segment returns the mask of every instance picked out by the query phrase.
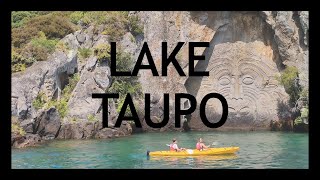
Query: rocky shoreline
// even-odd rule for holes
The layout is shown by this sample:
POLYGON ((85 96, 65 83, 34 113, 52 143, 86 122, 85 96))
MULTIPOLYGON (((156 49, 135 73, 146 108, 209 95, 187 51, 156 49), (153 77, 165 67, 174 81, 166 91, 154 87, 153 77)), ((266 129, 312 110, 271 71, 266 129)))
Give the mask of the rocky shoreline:
MULTIPOLYGON (((102 128, 102 121, 87 122, 61 123, 59 115, 56 109, 54 107, 42 112, 40 116, 33 121, 21 121, 20 126, 25 133, 21 133, 16 131, 11 132, 11 143, 13 148, 22 148, 32 146, 36 146, 40 144, 49 140, 58 139, 104 139, 121 137, 130 135, 132 132, 132 128, 130 123, 124 121, 120 128, 102 128)), ((16 118, 12 120, 14 125, 20 124, 16 118)))

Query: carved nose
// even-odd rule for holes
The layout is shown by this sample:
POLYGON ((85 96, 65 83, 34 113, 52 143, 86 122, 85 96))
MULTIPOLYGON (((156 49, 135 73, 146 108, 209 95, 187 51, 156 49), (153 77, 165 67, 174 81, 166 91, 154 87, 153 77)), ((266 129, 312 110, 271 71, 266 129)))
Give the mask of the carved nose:
POLYGON ((242 99, 241 94, 241 89, 240 91, 241 86, 239 82, 239 78, 236 78, 236 80, 234 86, 234 90, 232 99, 236 99, 237 100, 242 99))

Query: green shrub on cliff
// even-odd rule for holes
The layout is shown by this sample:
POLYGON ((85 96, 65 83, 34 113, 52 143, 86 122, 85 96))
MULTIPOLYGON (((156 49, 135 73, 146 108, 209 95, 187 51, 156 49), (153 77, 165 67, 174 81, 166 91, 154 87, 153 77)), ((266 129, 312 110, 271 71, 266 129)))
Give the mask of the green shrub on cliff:
POLYGON ((78 23, 84 16, 84 12, 82 11, 74 11, 76 12, 72 12, 69 16, 71 22, 75 24, 79 24, 78 23))
POLYGON ((110 45, 105 43, 104 43, 97 45, 94 49, 94 55, 97 56, 98 60, 101 62, 103 60, 110 59, 110 45))
POLYGON ((66 99, 62 98, 58 100, 52 100, 48 102, 47 108, 54 107, 56 108, 61 118, 64 118, 66 115, 68 111, 67 103, 66 99))
POLYGON ((105 27, 103 32, 101 33, 104 34, 109 35, 110 40, 113 41, 117 41, 121 39, 125 33, 129 31, 130 32, 135 36, 143 33, 143 26, 140 25, 139 22, 140 21, 138 16, 129 16, 129 14, 126 10, 122 12, 110 12, 105 20, 105 27))
POLYGON ((303 123, 303 121, 300 115, 299 117, 297 117, 294 121, 294 125, 298 125, 302 123, 303 123))
POLYGON ((300 124, 309 122, 308 121, 308 90, 306 87, 302 88, 299 83, 299 73, 297 68, 292 66, 289 66, 285 68, 285 69, 278 78, 279 82, 283 85, 290 98, 289 101, 289 105, 285 105, 288 107, 286 108, 279 108, 279 103, 278 106, 278 115, 280 114, 279 118, 283 120, 294 120, 294 125, 299 127, 300 124))
POLYGON ((306 123, 308 122, 309 112, 308 106, 304 107, 300 110, 301 115, 297 117, 294 121, 294 125, 298 125, 302 123, 306 123))
POLYGON ((47 38, 44 32, 41 31, 39 32, 37 37, 32 39, 31 42, 32 45, 35 46, 39 46, 43 47, 47 49, 49 53, 52 53, 55 49, 55 47, 58 42, 58 40, 56 39, 47 39, 47 38))
POLYGON ((63 15, 63 13, 51 13, 49 14, 43 15, 32 18, 23 24, 22 26, 15 28, 12 29, 12 45, 18 48, 20 48, 27 44, 29 42, 34 38, 37 37, 38 33, 41 31, 45 33, 47 38, 50 39, 60 39, 67 35, 75 30, 74 26, 72 24, 68 18, 63 15))
POLYGON ((67 53, 70 49, 70 48, 67 43, 63 42, 64 41, 60 41, 56 44, 55 49, 60 50, 65 53, 67 53))
MULTIPOLYGON (((33 62, 47 60, 48 55, 52 53, 56 47, 66 53, 68 49, 63 43, 56 43, 62 38, 80 28, 77 24, 80 22, 85 25, 93 25, 95 30, 94 33, 99 33, 108 35, 111 41, 119 41, 126 32, 131 32, 134 36, 143 33, 143 26, 140 22, 139 17, 135 15, 129 15, 129 11, 88 11, 90 12, 82 11, 67 12, 49 11, 13 11, 11 20, 12 26, 12 45, 14 48, 16 53, 20 55, 27 60, 33 59, 30 63, 24 62, 20 58, 16 58, 17 62, 12 64, 12 72, 17 72, 22 71, 33 64, 33 62)), ((97 47, 97 52, 100 60, 109 58, 110 47, 107 45, 103 47, 97 47)), ((85 58, 92 54, 86 49, 81 49, 81 56, 85 58)))
POLYGON ((301 109, 301 117, 304 118, 308 118, 309 112, 308 106, 307 106, 301 109))
POLYGON ((68 111, 68 101, 70 100, 72 92, 80 79, 80 77, 79 73, 74 73, 69 79, 69 83, 64 88, 61 95, 63 96, 59 99, 60 100, 54 102, 54 105, 57 109, 59 113, 62 118, 66 116, 68 111))
POLYGON ((61 118, 63 118, 67 115, 68 109, 68 105, 67 107, 68 102, 67 99, 63 98, 58 101, 56 101, 55 107, 56 107, 58 111, 61 118))
POLYGON ((75 31, 74 24, 71 23, 68 16, 71 12, 61 12, 39 11, 21 11, 17 12, 13 11, 11 20, 12 24, 12 34, 11 32, 12 45, 14 52, 20 56, 20 58, 16 58, 19 56, 12 57, 12 72, 22 71, 26 68, 30 66, 36 61, 42 61, 47 59, 48 54, 52 53, 56 47, 57 42, 62 38, 68 34, 75 31))
POLYGON ((39 15, 35 12, 37 11, 12 11, 11 16, 12 14, 11 19, 11 23, 13 28, 16 28, 21 26, 27 21, 31 18, 36 16, 39 15))
POLYGON ((62 98, 58 100, 53 100, 53 99, 49 101, 48 102, 46 105, 46 109, 50 108, 51 107, 55 107, 57 110, 61 118, 63 118, 67 115, 68 109, 68 105, 67 107, 68 101, 64 98, 62 98))
POLYGON ((26 133, 23 128, 18 125, 19 124, 12 123, 11 126, 11 132, 19 135, 24 136, 26 133))
POLYGON ((38 34, 38 36, 34 38, 26 45, 22 51, 22 53, 28 55, 26 56, 31 57, 34 59, 38 61, 42 61, 47 60, 48 55, 52 53, 55 49, 58 42, 58 40, 56 39, 47 39, 46 35, 41 31, 38 34))
POLYGON ((24 25, 24 23, 28 22, 29 20, 37 16, 39 16, 49 14, 53 12, 47 11, 12 11, 11 16, 11 22, 12 28, 15 28, 20 27, 24 25))
MULTIPOLYGON (((130 72, 133 68, 135 64, 135 63, 131 55, 132 54, 130 54, 126 52, 122 49, 119 47, 117 48, 116 57, 116 65, 117 71, 128 71, 130 72)), ((131 77, 121 76, 115 76, 116 80, 123 80, 128 78, 131 79, 135 79, 135 76, 131 77)))
POLYGON ((44 107, 47 109, 51 107, 55 107, 57 110, 61 118, 63 118, 67 115, 68 109, 68 102, 71 96, 71 94, 76 85, 80 78, 79 73, 75 73, 69 78, 69 82, 62 91, 60 99, 55 100, 55 99, 48 100, 47 96, 43 92, 39 92, 39 93, 35 99, 33 100, 32 104, 36 109, 40 109, 44 107))
POLYGON ((66 121, 73 123, 79 122, 77 121, 80 120, 76 117, 72 117, 70 118, 66 121))
POLYGON ((47 102, 47 98, 44 92, 39 92, 37 96, 36 97, 32 102, 33 107, 38 110, 39 109, 41 109, 47 102))
POLYGON ((307 87, 303 88, 299 95, 300 97, 305 99, 308 100, 309 92, 307 87))
POLYGON ((102 32, 99 32, 105 35, 109 35, 110 36, 110 40, 118 40, 126 33, 127 29, 128 15, 129 13, 126 11, 92 11, 90 12, 86 12, 83 19, 87 22, 89 21, 89 23, 95 26, 102 26, 102 32))
POLYGON ((31 44, 29 44, 24 48, 23 53, 24 55, 35 59, 37 61, 43 61, 47 60, 47 58, 49 54, 48 49, 44 48, 46 47, 38 46, 34 46, 31 44))
POLYGON ((113 82, 111 86, 108 91, 116 93, 119 93, 120 98, 123 97, 123 98, 129 93, 134 96, 139 96, 140 98, 142 87, 141 89, 141 85, 138 81, 134 80, 118 81, 120 80, 113 82))
POLYGON ((96 115, 90 114, 87 116, 88 121, 93 122, 97 121, 97 118, 94 116, 96 115))
POLYGON ((62 92, 62 97, 66 99, 68 101, 70 99, 71 95, 72 92, 75 87, 80 79, 80 77, 79 73, 77 73, 73 74, 70 78, 69 76, 69 82, 64 88, 62 92))
POLYGON ((130 15, 128 19, 129 21, 128 25, 131 33, 135 36, 139 34, 143 34, 143 28, 144 28, 142 24, 141 25, 140 20, 138 16, 134 15, 131 16, 130 15))
POLYGON ((290 102, 291 106, 295 106, 294 105, 299 98, 299 94, 301 90, 301 88, 297 81, 299 73, 297 68, 292 66, 289 66, 285 68, 285 69, 281 74, 281 75, 278 79, 280 82, 284 87, 287 93, 289 94, 290 98, 290 102))
POLYGON ((78 51, 80 55, 80 57, 84 59, 89 57, 92 53, 92 50, 88 48, 79 48, 78 51))
MULTIPOLYGON (((100 33, 104 35, 109 35, 110 40, 112 41, 116 41, 120 40, 123 35, 127 32, 129 31, 133 34, 135 35, 143 33, 143 26, 138 22, 140 21, 138 17, 139 16, 132 15, 134 16, 129 16, 129 12, 127 11, 91 11, 89 12, 85 12, 83 13, 83 17, 81 20, 84 25, 88 25, 90 24, 95 26, 95 27, 99 26, 102 27, 102 31, 98 33, 100 33)), ((77 21, 81 16, 81 12, 77 12, 77 19, 71 21, 77 21)))
POLYGON ((31 57, 27 58, 17 53, 16 52, 15 48, 12 48, 11 59, 11 66, 12 72, 16 72, 23 71, 28 67, 31 65, 32 65, 32 63, 36 61, 35 59, 31 57))
POLYGON ((16 72, 25 71, 26 69, 26 65, 21 63, 17 63, 19 64, 13 64, 11 67, 12 72, 16 72))
MULTIPOLYGON (((129 92, 132 98, 139 97, 141 97, 142 93, 142 89, 141 85, 138 80, 138 77, 134 76, 130 77, 122 76, 113 76, 112 79, 112 84, 108 90, 106 91, 114 93, 119 93, 119 98, 116 103, 117 108, 117 112, 119 113, 124 102, 125 97, 129 92)), ((117 61, 117 71, 131 71, 134 65, 134 62, 130 54, 125 52, 121 49, 118 49, 116 63, 117 61)), ((127 107, 126 115, 127 115, 131 114, 127 107)))

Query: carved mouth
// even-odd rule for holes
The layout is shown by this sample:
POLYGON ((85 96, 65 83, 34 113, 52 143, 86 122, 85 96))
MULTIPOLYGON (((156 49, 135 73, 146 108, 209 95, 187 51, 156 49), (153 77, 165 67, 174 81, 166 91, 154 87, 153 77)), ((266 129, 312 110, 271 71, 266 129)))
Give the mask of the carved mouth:
POLYGON ((236 117, 238 118, 247 116, 251 114, 250 108, 248 106, 244 106, 240 108, 229 107, 229 112, 230 116, 236 117))

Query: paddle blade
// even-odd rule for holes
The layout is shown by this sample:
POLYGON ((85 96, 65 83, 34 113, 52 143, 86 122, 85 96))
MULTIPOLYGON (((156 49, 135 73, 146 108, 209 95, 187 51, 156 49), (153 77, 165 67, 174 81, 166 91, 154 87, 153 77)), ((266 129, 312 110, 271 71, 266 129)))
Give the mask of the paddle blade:
POLYGON ((212 145, 214 146, 218 145, 218 142, 213 142, 212 145))

